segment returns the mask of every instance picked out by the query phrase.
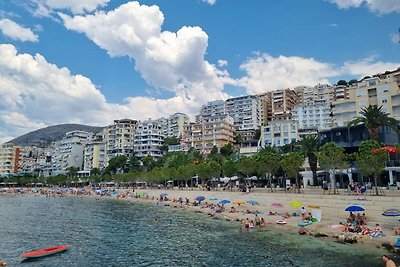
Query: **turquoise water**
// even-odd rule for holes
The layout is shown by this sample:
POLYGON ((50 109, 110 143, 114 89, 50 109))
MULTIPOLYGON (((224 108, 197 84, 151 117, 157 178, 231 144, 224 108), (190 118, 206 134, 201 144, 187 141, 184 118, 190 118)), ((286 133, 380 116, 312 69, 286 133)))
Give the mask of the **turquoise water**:
POLYGON ((375 250, 367 251, 356 245, 343 245, 327 240, 270 231, 254 231, 249 233, 240 230, 239 224, 180 209, 158 206, 148 203, 128 203, 114 200, 65 197, 67 198, 52 198, 28 196, 0 196, 0 261, 6 261, 9 266, 325 266, 383 266, 379 256, 385 252, 375 250), (22 261, 19 255, 28 251, 63 244, 72 245, 71 249, 66 252, 31 261, 22 261))

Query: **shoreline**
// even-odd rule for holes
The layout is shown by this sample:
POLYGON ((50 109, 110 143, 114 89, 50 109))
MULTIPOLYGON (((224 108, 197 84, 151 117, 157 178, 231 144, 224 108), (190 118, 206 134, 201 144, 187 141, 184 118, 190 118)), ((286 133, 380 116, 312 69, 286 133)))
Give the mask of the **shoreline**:
MULTIPOLYGON (((132 189, 118 189, 117 193, 111 194, 111 196, 101 196, 89 191, 80 194, 77 189, 74 193, 70 192, 64 196, 112 199, 128 202, 140 202, 151 203, 155 205, 183 208, 191 212, 203 213, 208 216, 212 216, 243 225, 242 220, 246 218, 254 219, 255 214, 246 214, 245 210, 258 211, 258 216, 264 218, 266 222, 265 227, 256 230, 272 230, 278 232, 284 232, 290 234, 299 235, 297 223, 301 221, 301 217, 291 217, 286 220, 288 224, 282 225, 276 224, 277 220, 282 219, 282 215, 286 212, 295 212, 299 213, 300 208, 294 208, 289 205, 293 198, 303 198, 312 200, 315 197, 322 197, 317 195, 308 195, 290 194, 274 192, 256 192, 244 193, 232 191, 175 190, 171 189, 164 190, 158 189, 136 189, 136 193, 140 192, 140 197, 132 197, 132 189), (202 206, 182 205, 176 201, 179 197, 188 198, 191 204, 197 196, 204 196, 205 200, 200 202, 203 206, 206 202, 216 204, 222 199, 228 199, 232 202, 225 205, 226 211, 221 213, 217 213, 209 208, 203 208, 202 206), (171 201, 159 201, 160 194, 166 194, 171 201), (273 202, 282 203, 283 208, 274 208, 270 206, 273 202), (248 199, 258 201, 258 205, 247 204, 248 199), (229 213, 230 207, 235 207, 238 212, 229 213), (278 215, 269 215, 269 211, 278 213, 278 215), (219 200, 212 201, 208 199, 214 197, 219 200), (243 202, 246 204, 234 204, 234 202, 243 202)), ((393 254, 386 249, 381 245, 388 242, 394 244, 398 236, 394 236, 393 230, 387 227, 382 227, 386 236, 371 239, 369 235, 361 235, 354 233, 343 233, 342 229, 338 228, 331 228, 330 225, 339 225, 339 221, 344 221, 345 217, 348 213, 344 212, 334 217, 324 217, 324 212, 329 214, 328 206, 333 206, 338 199, 345 196, 326 195, 321 203, 320 208, 322 211, 322 220, 305 227, 310 232, 306 235, 315 238, 320 238, 327 239, 332 242, 337 242, 339 236, 354 238, 357 244, 366 248, 380 249, 383 254, 393 254)), ((370 216, 374 219, 377 211, 371 208, 371 215, 369 213, 368 208, 366 208, 367 219, 370 216)), ((38 195, 46 195, 42 193, 32 192, 31 188, 21 194, 38 195)), ((20 194, 22 193, 0 193, 0 195, 20 194)), ((307 210, 310 203, 304 201, 307 210)), ((399 225, 397 218, 392 221, 399 225)), ((400 200, 400 198, 396 197, 392 201, 396 201, 400 200)), ((48 196, 58 196, 56 194, 48 196)))

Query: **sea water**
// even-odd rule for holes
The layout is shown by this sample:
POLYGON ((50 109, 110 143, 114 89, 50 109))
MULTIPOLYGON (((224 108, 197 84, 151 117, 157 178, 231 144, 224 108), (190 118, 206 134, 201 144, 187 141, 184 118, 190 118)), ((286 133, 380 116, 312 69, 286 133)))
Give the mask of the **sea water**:
POLYGON ((0 196, 0 261, 6 261, 9 266, 183 266, 356 266, 383 266, 379 256, 385 251, 376 249, 367 249, 363 246, 336 243, 331 240, 267 230, 245 232, 239 224, 178 208, 159 206, 152 203, 138 203, 133 200, 129 202, 107 199, 81 198, 75 197, 53 198, 41 196, 0 196), (35 260, 22 260, 19 255, 29 251, 64 244, 72 246, 68 251, 35 260))

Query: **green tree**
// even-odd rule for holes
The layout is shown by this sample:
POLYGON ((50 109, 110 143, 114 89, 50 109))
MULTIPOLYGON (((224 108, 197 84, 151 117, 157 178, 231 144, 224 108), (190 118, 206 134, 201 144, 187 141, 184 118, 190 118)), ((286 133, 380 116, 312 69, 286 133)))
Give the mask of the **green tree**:
POLYGON ((225 144, 223 147, 220 148, 220 154, 225 157, 229 157, 233 155, 234 153, 233 145, 230 143, 225 144))
POLYGON ((119 171, 123 171, 126 165, 127 160, 127 156, 125 155, 119 155, 114 157, 109 160, 108 165, 105 172, 108 173, 112 173, 114 174, 118 172, 119 171))
POLYGON ((356 156, 356 160, 360 170, 363 175, 370 176, 372 175, 374 178, 375 190, 377 196, 379 194, 378 185, 378 175, 384 171, 388 157, 387 151, 381 147, 381 146, 377 141, 373 140, 367 140, 362 142, 359 146, 359 150, 356 156))
POLYGON ((368 130, 370 139, 378 140, 378 128, 381 126, 387 126, 393 129, 398 132, 399 131, 400 123, 399 121, 389 116, 390 115, 382 110, 382 106, 370 105, 367 107, 362 108, 360 112, 361 116, 355 118, 347 124, 350 126, 357 125, 363 122, 368 130))
MULTIPOLYGON (((257 165, 254 158, 252 157, 248 157, 244 156, 237 162, 237 166, 238 170, 246 176, 246 178, 249 178, 250 175, 257 172, 257 165)), ((249 179, 246 179, 246 183, 248 180, 249 179)))
POLYGON ((318 159, 319 139, 317 136, 311 135, 310 136, 306 136, 301 139, 299 143, 301 150, 302 153, 307 157, 310 169, 312 171, 313 177, 313 184, 316 185, 317 183, 317 171, 318 159))
POLYGON ((79 171, 79 167, 69 166, 71 167, 69 167, 66 169, 67 173, 66 172, 67 177, 71 178, 76 176, 77 172, 79 171))
POLYGON ((337 85, 342 85, 347 86, 347 82, 344 80, 339 80, 337 83, 337 85))
POLYGON ((300 193, 300 188, 299 177, 298 179, 300 169, 304 162, 304 157, 301 153, 291 152, 284 155, 283 156, 281 160, 280 164, 282 168, 288 176, 290 178, 295 178, 296 184, 297 190, 298 188, 298 193, 300 193))
POLYGON ((176 137, 167 137, 165 138, 164 139, 164 143, 162 147, 160 149, 165 152, 168 152, 168 146, 173 145, 178 145, 179 143, 179 139, 176 137))
POLYGON ((100 169, 98 168, 92 168, 90 172, 91 175, 94 176, 99 176, 100 174, 100 169))
POLYGON ((350 86, 359 82, 358 81, 357 79, 352 79, 348 82, 348 86, 349 84, 350 86))
POLYGON ((224 176, 231 177, 237 175, 238 171, 237 164, 232 160, 226 160, 222 165, 222 172, 224 176))
POLYGON ((258 173, 262 176, 265 174, 269 181, 271 188, 271 192, 273 192, 272 181, 272 176, 279 170, 280 164, 280 156, 276 153, 272 151, 268 151, 264 153, 259 153, 257 157, 257 165, 258 173))
POLYGON ((154 168, 156 167, 156 163, 153 157, 149 155, 145 156, 147 157, 142 158, 142 162, 143 168, 145 171, 150 171, 154 168))
POLYGON ((141 166, 139 158, 137 157, 135 153, 133 153, 130 157, 128 161, 128 166, 129 172, 139 172, 141 170, 141 166))
POLYGON ((329 172, 330 176, 330 182, 334 190, 334 194, 338 193, 337 192, 336 182, 335 175, 337 169, 343 169, 347 168, 346 156, 342 147, 338 147, 334 142, 330 142, 323 145, 320 149, 318 156, 319 161, 321 168, 329 172))

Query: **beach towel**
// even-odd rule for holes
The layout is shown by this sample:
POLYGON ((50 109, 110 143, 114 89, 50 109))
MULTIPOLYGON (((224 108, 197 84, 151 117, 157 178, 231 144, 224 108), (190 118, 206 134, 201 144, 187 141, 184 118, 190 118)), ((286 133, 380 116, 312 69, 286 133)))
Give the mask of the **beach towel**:
POLYGON ((372 238, 377 238, 382 237, 385 235, 382 233, 374 233, 369 236, 372 238))

